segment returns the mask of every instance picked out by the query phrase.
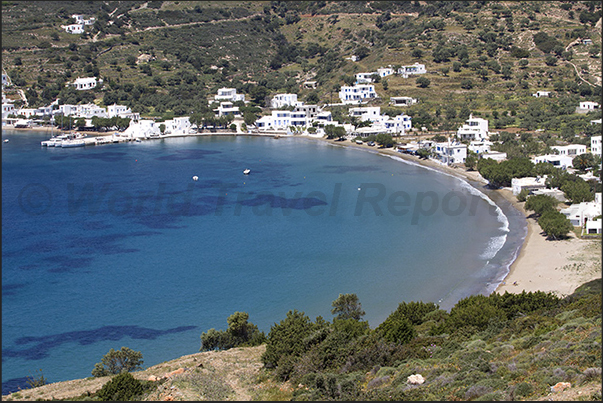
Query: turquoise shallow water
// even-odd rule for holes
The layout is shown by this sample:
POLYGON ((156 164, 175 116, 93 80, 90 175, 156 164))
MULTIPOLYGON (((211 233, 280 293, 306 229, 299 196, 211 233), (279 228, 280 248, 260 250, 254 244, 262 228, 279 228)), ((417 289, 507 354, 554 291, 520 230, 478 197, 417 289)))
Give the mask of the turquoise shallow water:
POLYGON ((404 301, 434 301, 446 310, 465 295, 492 292, 517 254, 525 234, 525 220, 515 209, 486 190, 479 191, 459 179, 387 157, 299 138, 211 137, 180 138, 70 149, 39 147, 48 134, 3 131, 2 169, 2 370, 3 394, 24 384, 24 378, 41 369, 50 382, 87 377, 95 364, 110 349, 125 346, 142 351, 146 366, 198 351, 202 331, 227 328, 226 318, 235 311, 245 311, 265 333, 292 308, 331 320, 330 304, 341 293, 357 293, 373 329, 404 301), (243 175, 244 168, 251 168, 251 175, 243 175))

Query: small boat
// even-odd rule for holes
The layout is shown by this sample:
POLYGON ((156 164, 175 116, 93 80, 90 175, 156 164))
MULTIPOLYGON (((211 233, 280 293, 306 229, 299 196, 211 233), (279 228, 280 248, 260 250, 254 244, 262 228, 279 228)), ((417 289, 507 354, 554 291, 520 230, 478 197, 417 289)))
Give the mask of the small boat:
POLYGON ((4 142, 4 143, 8 143, 9 141, 9 139, 5 139, 4 142))
POLYGON ((248 175, 250 173, 250 169, 246 169, 242 172, 246 175, 248 175))
POLYGON ((141 142, 141 139, 140 138, 136 138, 135 141, 136 142, 141 142))
POLYGON ((358 144, 362 144, 364 143, 360 140, 356 140, 356 143, 358 144))
POLYGON ((194 176, 192 177, 193 181, 198 181, 198 176, 194 176))

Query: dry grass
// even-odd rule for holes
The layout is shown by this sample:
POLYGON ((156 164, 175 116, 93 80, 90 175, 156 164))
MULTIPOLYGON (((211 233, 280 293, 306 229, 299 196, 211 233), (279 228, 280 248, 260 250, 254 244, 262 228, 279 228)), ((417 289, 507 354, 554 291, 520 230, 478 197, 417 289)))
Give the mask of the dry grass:
MULTIPOLYGON (((265 350, 265 345, 256 347, 236 348, 219 352, 204 352, 185 356, 150 367, 145 370, 132 373, 138 380, 146 380, 152 375, 160 377, 167 373, 181 368, 185 369, 184 373, 172 376, 158 386, 156 391, 152 392, 145 400, 154 401, 168 399, 178 401, 203 400, 252 400, 255 390, 254 383, 262 367, 261 356, 265 350)), ((52 383, 36 388, 23 390, 6 396, 2 396, 2 401, 33 401, 39 399, 49 400, 56 399, 72 399, 96 393, 111 377, 100 377, 52 383)))

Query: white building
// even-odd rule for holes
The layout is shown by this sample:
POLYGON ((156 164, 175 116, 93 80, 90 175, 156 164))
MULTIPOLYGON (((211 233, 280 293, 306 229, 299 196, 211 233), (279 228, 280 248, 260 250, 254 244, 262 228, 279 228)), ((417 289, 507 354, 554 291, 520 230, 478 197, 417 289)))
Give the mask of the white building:
POLYGON ((308 119, 311 120, 315 119, 321 111, 318 105, 303 105, 303 102, 302 104, 295 107, 293 111, 300 112, 305 112, 308 119))
POLYGON ((418 74, 425 74, 426 72, 425 65, 423 64, 415 63, 415 64, 408 66, 403 66, 398 69, 397 74, 404 76, 402 77, 404 78, 408 78, 408 76, 418 74))
POLYGON ((256 120, 255 125, 259 130, 287 130, 292 126, 308 126, 309 122, 306 116, 306 113, 301 111, 275 110, 277 111, 272 111, 271 115, 261 117, 260 119, 256 120))
POLYGON ((580 112, 586 111, 586 112, 595 110, 600 108, 600 106, 598 103, 589 101, 583 101, 585 102, 580 102, 577 111, 580 112))
POLYGON ((591 152, 593 155, 597 155, 602 156, 602 136, 600 135, 598 136, 592 136, 591 139, 591 152))
POLYGON ((573 157, 572 156, 552 154, 546 154, 548 155, 537 156, 531 159, 534 164, 542 162, 549 163, 558 168, 565 169, 573 167, 573 157))
POLYGON ((480 154, 481 158, 489 158, 499 162, 507 159, 507 153, 503 152, 491 151, 486 153, 480 154))
POLYGON ((569 144, 571 145, 559 146, 552 146, 551 148, 558 151, 560 155, 574 157, 578 155, 584 154, 587 152, 587 148, 585 145, 579 144, 569 144))
POLYGON ((129 118, 136 121, 140 119, 140 114, 132 112, 130 108, 124 105, 119 105, 115 104, 107 106, 107 117, 110 118, 117 116, 123 118, 129 118))
POLYGON ((35 116, 37 111, 35 108, 22 108, 18 110, 16 114, 18 115, 22 115, 28 118, 35 116))
POLYGON ((91 118, 95 116, 104 118, 107 117, 107 113, 105 109, 94 104, 85 104, 83 105, 77 105, 76 113, 77 117, 91 118))
POLYGON ((220 88, 214 98, 217 102, 224 101, 231 101, 229 102, 244 101, 245 99, 245 94, 237 94, 237 90, 234 88, 220 88))
POLYGON ((92 77, 80 78, 78 77, 73 83, 72 85, 74 86, 76 90, 87 90, 95 88, 96 86, 101 84, 104 80, 100 79, 99 78, 98 83, 96 77, 92 77))
POLYGON ((487 140, 482 140, 478 141, 471 141, 468 147, 468 150, 473 152, 477 154, 485 154, 490 153, 493 143, 487 140))
POLYGON ((386 133, 390 134, 393 136, 403 136, 407 134, 412 128, 412 119, 409 115, 402 114, 391 118, 386 115, 381 115, 385 119, 380 122, 386 127, 386 133))
POLYGON ((297 94, 278 94, 272 98, 271 103, 271 108, 277 109, 288 106, 292 106, 294 107, 299 105, 303 105, 303 102, 299 102, 297 99, 297 94))
POLYGON ((548 91, 537 91, 536 93, 532 94, 532 96, 537 97, 550 97, 550 92, 548 91))
POLYGON ((317 81, 304 81, 302 85, 303 85, 304 88, 309 89, 313 89, 317 88, 318 84, 317 81))
POLYGON ((392 69, 390 65, 390 67, 381 68, 377 69, 377 74, 382 78, 395 74, 394 73, 393 67, 392 69))
POLYGON ((436 158, 442 163, 447 165, 464 163, 466 159, 467 155, 467 145, 458 142, 454 142, 448 141, 449 142, 436 143, 433 146, 432 151, 436 154, 436 158))
POLYGON ((374 88, 374 85, 364 84, 357 84, 353 86, 342 86, 339 93, 339 97, 344 104, 359 104, 367 102, 368 100, 378 98, 374 88))
POLYGON ((361 73, 357 73, 355 76, 356 80, 356 83, 372 83, 373 81, 372 76, 378 73, 374 72, 365 72, 361 73))
POLYGON ((80 34, 84 33, 84 26, 81 24, 71 24, 69 25, 64 25, 60 26, 68 33, 73 34, 80 34))
POLYGON ((368 121, 375 122, 380 120, 380 107, 356 107, 354 108, 349 108, 349 116, 359 118, 361 122, 368 121))
POLYGON ((417 103, 418 101, 417 99, 410 97, 390 97, 390 104, 396 106, 409 106, 417 103))
POLYGON ((4 120, 11 114, 17 114, 14 106, 12 102, 12 101, 4 99, 2 105, 2 120, 4 120))
POLYGON ((7 87, 11 85, 10 79, 8 75, 3 73, 2 74, 2 87, 7 87))
POLYGON ((238 106, 234 106, 232 102, 220 102, 220 106, 216 109, 214 109, 214 112, 216 112, 216 117, 228 116, 231 115, 236 117, 241 115, 240 111, 238 106))
POLYGON ((151 120, 142 119, 136 122, 131 120, 129 126, 120 136, 122 137, 131 138, 158 138, 161 133, 159 127, 161 123, 157 123, 151 120))
POLYGON ((176 117, 158 124, 159 126, 163 123, 165 126, 164 135, 185 135, 190 133, 191 125, 190 120, 189 122, 189 117, 176 117))
POLYGON ((473 141, 478 140, 487 140, 489 136, 488 120, 480 118, 474 118, 471 114, 466 123, 457 130, 457 135, 460 139, 465 140, 473 141))
POLYGON ((528 189, 529 191, 533 191, 538 189, 542 189, 546 188, 546 181, 547 175, 543 175, 542 177, 534 177, 512 178, 511 182, 513 195, 517 195, 524 189, 528 189))
POLYGON ((571 221, 573 226, 584 227, 587 221, 593 220, 596 216, 601 216, 601 210, 602 206, 601 201, 601 193, 595 193, 595 200, 591 202, 582 202, 577 204, 573 204, 567 208, 560 211, 562 213, 571 221))
POLYGON ((115 117, 113 116, 118 116, 131 113, 131 109, 124 105, 118 105, 114 103, 113 105, 109 105, 107 108, 107 117, 110 118, 115 117))

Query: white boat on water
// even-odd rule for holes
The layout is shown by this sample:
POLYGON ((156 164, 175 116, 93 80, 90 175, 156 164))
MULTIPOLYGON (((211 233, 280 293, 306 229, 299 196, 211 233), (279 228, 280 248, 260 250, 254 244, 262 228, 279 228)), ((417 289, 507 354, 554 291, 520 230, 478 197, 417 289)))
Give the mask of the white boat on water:
POLYGON ((9 139, 5 139, 4 142, 4 143, 8 143, 9 141, 9 139))
POLYGON ((248 175, 250 173, 250 169, 246 169, 242 172, 246 175, 248 175))
POLYGON ((68 139, 68 135, 61 135, 53 137, 52 137, 48 140, 40 142, 42 146, 53 147, 60 147, 62 142, 63 141, 68 139))

